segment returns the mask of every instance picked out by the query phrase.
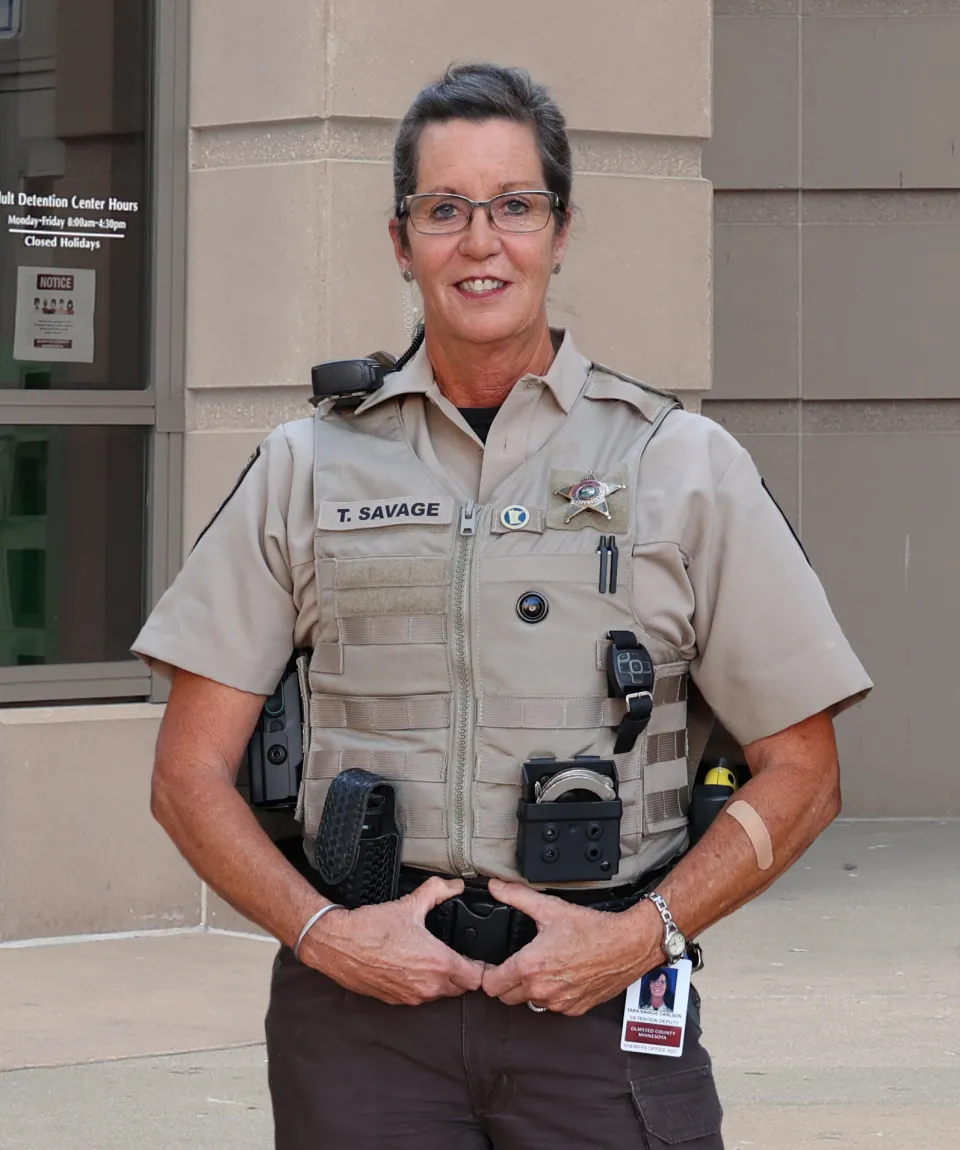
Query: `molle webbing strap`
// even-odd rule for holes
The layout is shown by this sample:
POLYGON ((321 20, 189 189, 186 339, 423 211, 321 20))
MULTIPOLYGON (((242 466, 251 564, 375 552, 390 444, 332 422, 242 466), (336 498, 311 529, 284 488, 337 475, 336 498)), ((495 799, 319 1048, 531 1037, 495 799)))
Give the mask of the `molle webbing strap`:
POLYGON ((648 826, 685 817, 689 808, 689 798, 688 787, 684 786, 647 794, 644 799, 644 809, 646 822, 648 826))
MULTIPOLYGON (((686 731, 682 730, 643 736, 639 755, 627 755, 627 766, 633 766, 635 762, 638 766, 646 767, 661 763, 684 759, 686 755, 686 731)), ((620 772, 621 779, 628 779, 634 777, 626 766, 620 772)))
POLYGON ((494 695, 481 695, 478 701, 477 726, 501 728, 552 729, 592 729, 616 725, 624 713, 625 705, 623 701, 604 697, 575 696, 571 697, 523 697, 494 695))
POLYGON ((515 809, 508 812, 497 812, 475 811, 474 816, 474 835, 479 838, 499 840, 515 840, 518 833, 518 822, 515 809))
POLYGON ((444 782, 447 774, 447 755, 440 753, 406 753, 398 751, 366 751, 354 750, 326 751, 320 750, 313 753, 309 761, 307 777, 311 779, 332 779, 345 770, 359 768, 391 781, 444 782))
POLYGON ((655 681, 653 693, 653 701, 654 707, 687 701, 688 679, 687 673, 676 675, 658 675, 655 681))
MULTIPOLYGON (((478 700, 477 722, 479 726, 506 728, 554 729, 588 729, 617 726, 627 711, 625 700, 598 696, 548 697, 521 697, 484 694, 478 700)), ((653 700, 655 707, 683 701, 686 697, 686 675, 659 677, 654 685, 653 700)))
POLYGON ((444 808, 426 810, 413 810, 397 809, 397 822, 404 837, 433 839, 440 838, 445 838, 447 833, 447 813, 444 808))
MULTIPOLYGON (((685 758, 686 740, 686 731, 675 731, 649 736, 639 743, 636 750, 626 755, 614 756, 621 782, 638 778, 642 769, 659 763, 674 762, 685 758)), ((475 776, 478 782, 497 784, 517 784, 520 780, 520 768, 516 758, 489 753, 481 753, 476 758, 475 776)))
POLYGON ((298 682, 303 719, 301 729, 303 762, 306 763, 309 752, 311 738, 310 707, 309 662, 311 657, 305 652, 297 656, 296 662, 298 682))
MULTIPOLYGON (((311 706, 311 725, 315 727, 344 728, 373 731, 392 730, 435 729, 448 726, 450 721, 450 695, 433 695, 390 697, 359 697, 316 695, 311 706)), ((627 707, 623 700, 590 696, 523 698, 512 696, 482 695, 478 700, 478 725, 505 728, 554 729, 590 729, 618 725, 627 707)), ((654 691, 654 706, 663 705, 685 698, 686 676, 672 676, 657 680, 654 691)))
POLYGON ((450 695, 432 695, 392 697, 360 697, 315 695, 311 704, 311 725, 315 728, 345 728, 364 731, 387 731, 447 728, 450 723, 450 695))
POLYGON ((418 644, 441 644, 447 642, 446 616, 439 614, 401 616, 359 616, 340 618, 339 623, 340 642, 345 645, 395 645, 418 644))

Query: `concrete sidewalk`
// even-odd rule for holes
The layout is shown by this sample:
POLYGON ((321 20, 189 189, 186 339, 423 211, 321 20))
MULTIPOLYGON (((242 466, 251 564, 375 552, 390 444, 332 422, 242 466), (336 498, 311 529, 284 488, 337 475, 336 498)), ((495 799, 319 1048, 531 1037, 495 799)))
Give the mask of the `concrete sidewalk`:
MULTIPOLYGON (((960 1131, 960 823, 862 823, 836 825, 772 891, 705 936, 707 968, 699 977, 707 1042, 713 1054, 727 1117, 724 1128, 728 1150, 815 1150, 831 1143, 852 1150, 881 1147, 957 1150, 960 1131)), ((273 1144, 261 1027, 274 944, 254 938, 198 933, 0 949, 0 1150, 157 1150, 179 1147, 267 1150, 273 1144)))

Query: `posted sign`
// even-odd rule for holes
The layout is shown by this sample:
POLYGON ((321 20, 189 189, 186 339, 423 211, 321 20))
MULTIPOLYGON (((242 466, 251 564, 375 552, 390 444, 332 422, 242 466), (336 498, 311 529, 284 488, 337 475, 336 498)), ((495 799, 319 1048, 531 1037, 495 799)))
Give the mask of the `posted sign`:
POLYGON ((92 269, 19 267, 13 359, 21 361, 60 362, 93 362, 96 273, 92 269))

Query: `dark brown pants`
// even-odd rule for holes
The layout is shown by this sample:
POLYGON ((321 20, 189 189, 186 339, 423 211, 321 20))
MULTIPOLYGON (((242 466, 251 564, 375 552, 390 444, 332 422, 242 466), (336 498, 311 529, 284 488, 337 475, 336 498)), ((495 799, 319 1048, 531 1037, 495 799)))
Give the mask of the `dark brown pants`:
POLYGON ((479 992, 416 1007, 394 1007, 352 993, 295 960, 289 950, 282 949, 275 963, 266 1030, 277 1150, 573 1150, 658 1150, 679 1145, 695 1150, 724 1150, 720 1132, 721 1111, 707 1052, 699 1043, 699 1028, 689 1020, 681 1059, 624 1053, 619 1046, 623 995, 578 1019, 507 1006, 479 992))

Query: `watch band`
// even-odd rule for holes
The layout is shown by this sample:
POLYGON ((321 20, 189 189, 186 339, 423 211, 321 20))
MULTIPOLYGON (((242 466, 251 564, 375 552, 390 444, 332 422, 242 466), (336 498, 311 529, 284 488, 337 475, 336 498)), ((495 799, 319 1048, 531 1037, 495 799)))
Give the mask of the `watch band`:
POLYGON ((665 899, 658 892, 654 891, 647 896, 656 908, 664 924, 664 935, 661 944, 661 948, 665 956, 672 964, 687 955, 688 947, 686 938, 675 921, 665 899))
POLYGON ((658 892, 654 891, 647 896, 656 908, 664 924, 664 940, 676 933, 680 933, 680 929, 676 923, 665 899, 658 892))
POLYGON ((632 632, 614 630, 607 633, 611 643, 607 653, 607 673, 610 696, 625 700, 627 710, 616 731, 615 755, 631 751, 649 723, 653 708, 654 666, 649 653, 632 632))
POLYGON ((692 961, 694 974, 703 969, 704 964, 702 952, 702 948, 699 943, 687 939, 676 923, 665 899, 658 892, 653 891, 646 896, 656 908, 664 924, 664 937, 661 948, 669 959, 665 946, 667 939, 678 934, 684 940, 686 955, 692 961))

